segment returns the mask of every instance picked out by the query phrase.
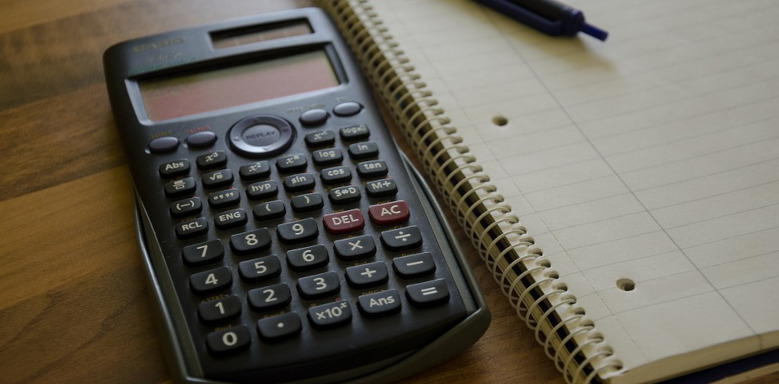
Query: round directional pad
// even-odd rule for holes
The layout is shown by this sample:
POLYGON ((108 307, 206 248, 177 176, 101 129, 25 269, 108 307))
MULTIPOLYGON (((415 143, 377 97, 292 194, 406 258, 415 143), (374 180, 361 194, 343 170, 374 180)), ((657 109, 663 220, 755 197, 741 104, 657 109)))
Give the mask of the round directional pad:
POLYGON ((228 132, 228 140, 233 150, 238 153, 250 157, 266 157, 276 155, 282 152, 290 146, 294 139, 295 135, 295 129, 289 122, 277 116, 271 115, 255 115, 243 119, 237 122, 228 132))

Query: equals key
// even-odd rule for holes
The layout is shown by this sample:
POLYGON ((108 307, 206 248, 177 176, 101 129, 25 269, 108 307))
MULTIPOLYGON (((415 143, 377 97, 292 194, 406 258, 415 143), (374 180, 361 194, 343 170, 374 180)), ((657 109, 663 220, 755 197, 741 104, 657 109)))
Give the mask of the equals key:
POLYGON ((448 301, 449 295, 445 280, 440 279, 410 285, 406 287, 406 294, 411 303, 416 306, 422 307, 434 305, 448 301))

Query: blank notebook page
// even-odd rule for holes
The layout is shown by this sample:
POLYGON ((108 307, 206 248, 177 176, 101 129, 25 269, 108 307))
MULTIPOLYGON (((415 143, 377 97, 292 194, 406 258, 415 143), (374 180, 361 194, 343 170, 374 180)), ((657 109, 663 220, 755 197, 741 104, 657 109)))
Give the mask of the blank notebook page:
POLYGON ((567 3, 584 11, 589 22, 611 32, 606 43, 584 36, 553 39, 473 2, 462 0, 399 1, 381 0, 372 3, 473 152, 563 279, 627 369, 738 339, 726 352, 735 356, 779 345, 779 173, 779 22, 779 4, 774 0, 580 0, 567 3))

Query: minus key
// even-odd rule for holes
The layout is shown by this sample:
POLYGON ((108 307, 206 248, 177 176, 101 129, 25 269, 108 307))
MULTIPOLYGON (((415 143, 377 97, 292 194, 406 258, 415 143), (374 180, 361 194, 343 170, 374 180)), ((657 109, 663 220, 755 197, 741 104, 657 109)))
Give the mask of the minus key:
POLYGON ((395 258, 393 261, 393 268, 397 274, 404 278, 409 279, 431 274, 435 271, 436 267, 432 257, 430 253, 426 252, 417 254, 395 258))

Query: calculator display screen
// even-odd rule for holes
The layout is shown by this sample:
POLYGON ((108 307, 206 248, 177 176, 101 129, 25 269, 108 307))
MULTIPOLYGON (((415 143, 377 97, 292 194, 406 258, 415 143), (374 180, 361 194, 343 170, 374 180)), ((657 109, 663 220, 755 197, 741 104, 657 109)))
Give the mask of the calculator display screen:
POLYGON ((252 103, 332 87, 340 83, 325 50, 318 50, 279 58, 198 72, 140 80, 138 84, 147 116, 151 121, 161 121, 224 108, 252 103))

